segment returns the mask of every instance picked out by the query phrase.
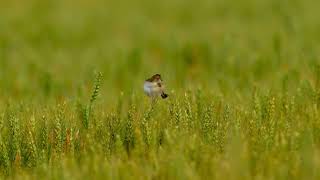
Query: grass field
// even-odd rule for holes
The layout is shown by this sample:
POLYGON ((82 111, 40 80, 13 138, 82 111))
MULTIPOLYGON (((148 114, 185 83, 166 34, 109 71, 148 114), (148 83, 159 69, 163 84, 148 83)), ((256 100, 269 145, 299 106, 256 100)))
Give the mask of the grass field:
POLYGON ((283 179, 320 179, 320 1, 310 0, 162 0, 155 1, 141 0, 27 0, 3 0, 0 4, 0 179, 171 179, 255 179, 260 180, 283 179), (144 80, 155 73, 161 73, 166 84, 169 98, 152 103, 144 94, 142 88, 144 80))

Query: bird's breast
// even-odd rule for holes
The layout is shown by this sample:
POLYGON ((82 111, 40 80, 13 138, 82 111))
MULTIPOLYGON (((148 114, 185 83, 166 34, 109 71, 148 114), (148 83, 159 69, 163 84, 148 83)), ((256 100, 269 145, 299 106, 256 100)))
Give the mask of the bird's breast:
POLYGON ((159 87, 157 83, 153 82, 145 82, 144 85, 144 92, 148 94, 148 95, 160 93, 162 89, 163 88, 159 87))

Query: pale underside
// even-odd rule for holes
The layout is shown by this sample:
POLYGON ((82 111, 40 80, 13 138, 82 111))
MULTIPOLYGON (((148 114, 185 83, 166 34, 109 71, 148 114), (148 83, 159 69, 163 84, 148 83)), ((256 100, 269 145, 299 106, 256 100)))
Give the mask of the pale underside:
POLYGON ((160 88, 157 82, 147 82, 147 80, 144 84, 144 92, 150 97, 155 97, 159 96, 163 93, 164 87, 161 83, 161 87, 160 88))

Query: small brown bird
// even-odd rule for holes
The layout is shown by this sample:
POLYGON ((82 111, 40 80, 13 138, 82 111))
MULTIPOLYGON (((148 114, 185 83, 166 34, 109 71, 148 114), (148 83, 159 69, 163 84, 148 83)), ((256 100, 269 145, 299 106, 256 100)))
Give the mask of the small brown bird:
POLYGON ((150 97, 155 98, 159 96, 160 94, 163 99, 164 99, 168 97, 168 96, 164 91, 164 87, 162 79, 160 74, 155 74, 150 78, 146 80, 145 79, 144 86, 144 92, 150 97))

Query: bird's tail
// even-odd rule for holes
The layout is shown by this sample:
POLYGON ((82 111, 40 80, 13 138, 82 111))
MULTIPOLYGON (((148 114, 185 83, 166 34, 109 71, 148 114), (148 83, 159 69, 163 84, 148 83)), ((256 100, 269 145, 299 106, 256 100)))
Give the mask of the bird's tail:
POLYGON ((168 94, 167 94, 163 92, 162 91, 161 97, 164 99, 166 99, 168 96, 168 94))

